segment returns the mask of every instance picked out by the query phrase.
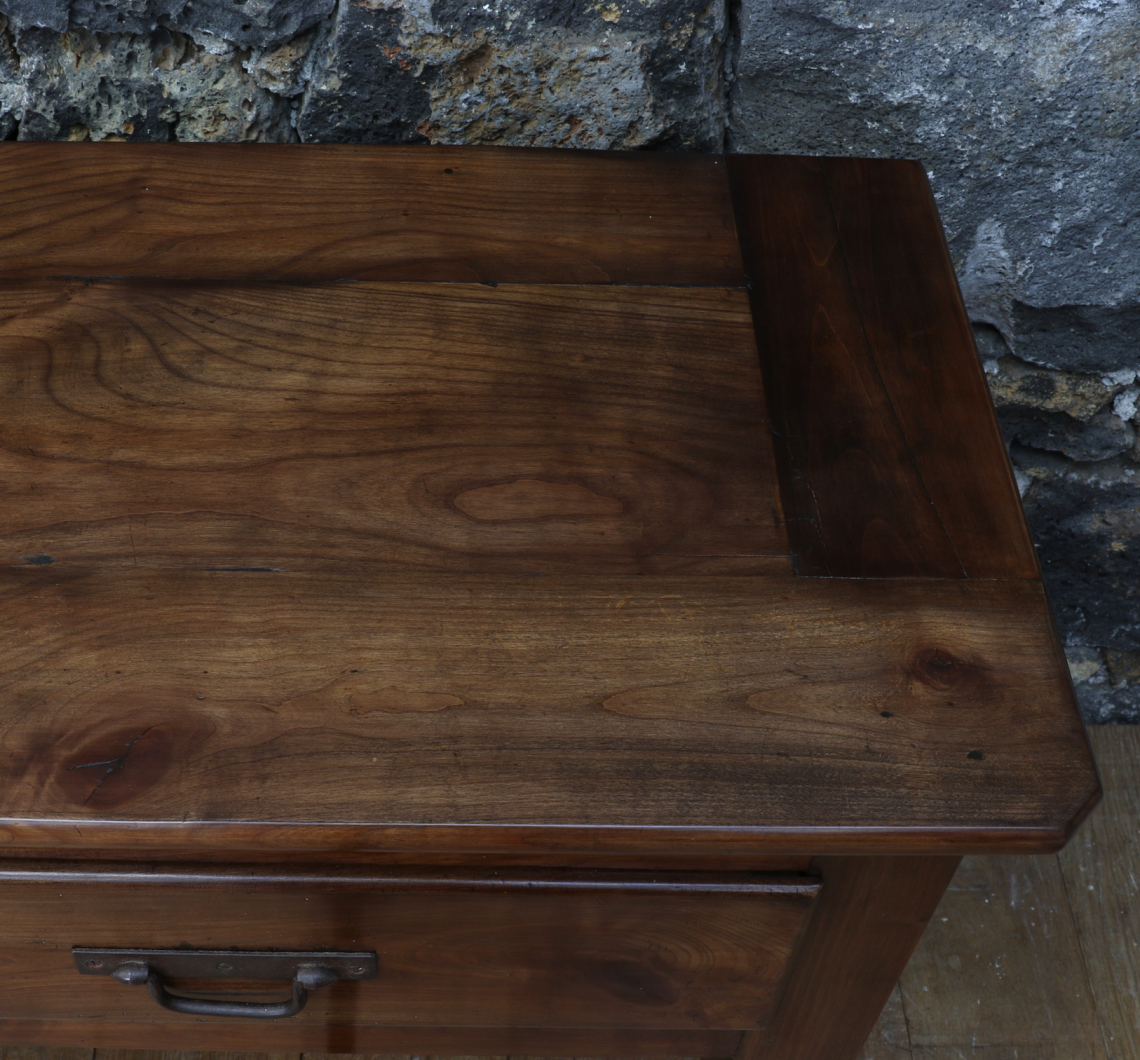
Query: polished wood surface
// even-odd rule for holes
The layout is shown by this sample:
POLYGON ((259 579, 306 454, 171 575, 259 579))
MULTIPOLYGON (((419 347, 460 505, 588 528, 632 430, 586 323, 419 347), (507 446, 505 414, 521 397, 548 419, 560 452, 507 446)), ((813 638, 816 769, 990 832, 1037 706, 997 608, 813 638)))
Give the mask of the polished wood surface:
POLYGON ((12 859, 6 856, 0 860, 0 882, 63 884, 68 886, 178 888, 181 895, 205 887, 221 895, 224 891, 257 889, 258 893, 297 892, 312 894, 402 895, 533 894, 643 898, 654 896, 812 899, 819 889, 818 874, 809 862, 801 872, 775 872, 738 867, 730 871, 641 869, 637 870, 526 868, 437 867, 429 865, 402 867, 341 865, 339 861, 311 867, 289 863, 246 864, 221 866, 197 862, 162 863, 133 861, 12 859))
POLYGON ((961 853, 1056 851, 1098 800, 1099 788, 926 181, 912 163, 603 153, 346 147, 0 144, 0 762, 1 938, 31 971, 0 992, 0 1038, 49 1044, 154 1048, 174 1033, 193 1048, 854 1060, 961 853), (77 943, 270 945, 284 927, 305 935, 288 946, 390 933, 383 992, 331 987, 302 1020, 263 1025, 173 1019, 112 981, 81 983, 53 963, 77 943))
POLYGON ((336 145, 194 144, 26 144, 0 143, 0 277, 113 276, 283 280, 360 279, 535 283, 615 283, 744 286, 722 158, 689 154, 515 149, 336 145))
POLYGON ((1011 471, 922 166, 911 162, 731 155, 728 160, 783 480, 784 499, 799 573, 839 576, 1037 578, 1038 569, 1011 471))
MULTIPOLYGON (((859 1058, 863 1060, 957 1060, 958 1052, 1000 1056, 1027 1055, 1055 1060, 1094 1060, 1109 1051, 1122 1060, 1140 1058, 1140 1019, 1136 982, 1140 965, 1129 920, 1140 873, 1140 773, 1140 728, 1133 726, 1092 726, 1088 733, 1106 783, 1106 800, 1070 845, 1055 858, 965 857, 902 976, 905 994, 896 989, 859 1058)), ((272 1058, 263 1052, 235 1058, 176 1052, 185 1035, 169 1028, 151 1041, 156 1052, 123 1060, 350 1060, 349 1056, 292 1055, 272 1058)), ((0 1052, 0 1060, 92 1060, 92 1050, 11 1047, 0 1052)), ((453 1052, 486 1043, 486 1031, 470 1028, 468 1037, 451 1038, 453 1052)), ((103 1032, 77 1022, 70 1028, 75 1042, 103 1032)), ((266 1049, 235 1023, 230 1028, 248 1048, 266 1049)), ((143 1031, 136 1025, 114 1030, 137 1044, 143 1031)), ((11 1022, 0 1025, 2 1041, 21 1041, 11 1022)), ((114 1060, 114 1051, 102 1048, 94 1060, 114 1060)), ((696 1049, 694 1056, 725 1055, 721 1052, 696 1049)), ((385 1039, 372 1040, 378 1053, 387 1048, 385 1039)))
POLYGON ((204 285, 113 282, 90 284, 11 283, 0 289, 0 420, 0 564, 79 564, 117 567, 427 570, 443 573, 764 573, 790 571, 747 297, 733 290, 450 284, 204 285))
POLYGON ((826 159, 828 190, 860 318, 895 413, 926 488, 967 575, 976 578, 1007 577, 1037 578, 1039 571, 1015 483, 933 199, 923 166, 917 162, 894 163, 867 159, 826 159))
MULTIPOLYGON (((20 973, 7 978, 0 999, 0 1016, 9 1019, 84 1019, 199 1024, 199 1017, 168 1013, 143 990, 104 976, 78 977, 71 954, 72 946, 98 947, 376 951, 380 973, 366 982, 339 982, 315 992, 290 1025, 361 1022, 405 1026, 742 1029, 763 1024, 819 886, 813 878, 750 876, 664 880, 598 874, 576 881, 532 875, 511 886, 484 878, 358 878, 349 886, 308 885, 291 876, 218 882, 200 874, 179 885, 155 884, 146 871, 100 879, 98 873, 78 872, 71 881, 56 875, 34 882, 6 879, 0 894, 0 923, 4 923, 4 961, 20 973)), ((269 1001, 282 994, 281 984, 202 980, 172 980, 171 987, 223 998, 269 1001)))
POLYGON ((1096 781, 1039 584, 1018 581, 973 583, 759 578, 523 579, 228 572, 102 571, 93 574, 28 566, 0 574, 0 622, 7 650, 3 679, 3 829, 12 846, 267 849, 545 850, 740 853, 1008 850, 1055 850, 1097 795, 1096 781))
MULTIPOLYGON (((449 851, 337 850, 331 863, 329 850, 288 850, 289 864, 307 879, 332 871, 360 870, 455 869, 468 872, 491 869, 499 873, 524 870, 530 875, 534 870, 681 873, 802 873, 810 870, 813 858, 810 854, 766 855, 751 853, 716 856, 631 852, 626 854, 528 850, 524 845, 512 851, 449 851)), ((96 848, 21 848, 6 844, 2 847, 3 865, 0 877, 23 878, 23 862, 39 863, 33 871, 54 871, 51 866, 98 863, 106 867, 129 866, 136 871, 141 857, 137 849, 101 845, 96 848)), ((248 869, 279 868, 281 855, 270 849, 242 851, 240 864, 235 865, 233 850, 192 847, 165 847, 145 851, 145 861, 152 866, 198 864, 205 873, 232 873, 239 877, 248 869)))
POLYGON ((753 313, 778 454, 782 465, 788 530, 799 573, 852 577, 912 576, 961 577, 964 571, 928 495, 901 430, 865 334, 829 200, 823 166, 819 160, 762 156, 730 156, 728 162, 737 208, 743 254, 752 278, 753 313))

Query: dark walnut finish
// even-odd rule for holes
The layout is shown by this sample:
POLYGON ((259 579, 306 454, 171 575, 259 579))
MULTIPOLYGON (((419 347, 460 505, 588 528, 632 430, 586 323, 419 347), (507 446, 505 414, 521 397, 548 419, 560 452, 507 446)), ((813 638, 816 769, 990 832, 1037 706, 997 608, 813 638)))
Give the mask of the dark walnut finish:
MULTIPOLYGON (((739 1057, 743 1060, 853 1060, 963 853, 1055 851, 1096 803, 1100 790, 925 176, 914 163, 476 149, 0 144, 0 754, 1 1042, 15 1044, 241 1051, 739 1057), (183 1017, 156 1007, 143 988, 74 972, 75 946, 375 950, 378 979, 323 988, 298 1017, 265 1023, 183 1017)), ((287 984, 174 983, 212 997, 283 998, 287 984)))
POLYGON ((368 280, 518 283, 743 286, 744 279, 723 158, 664 153, 647 165, 639 153, 572 152, 557 150, 387 147, 263 145, 152 145, 124 150, 113 144, 37 145, 5 143, 0 168, 0 276, 11 278, 174 277, 190 280, 368 280))
POLYGON ((7 284, 0 289, 0 379, 9 412, 0 423, 0 473, 8 498, 0 513, 0 563, 20 565, 39 555, 70 566, 308 569, 409 569, 449 573, 790 573, 747 297, 738 290, 463 284, 184 284, 115 282, 7 284))
POLYGON ((1038 578, 1038 567, 926 177, 919 163, 730 155, 728 162, 751 284, 756 327, 783 476, 790 538, 800 573, 850 577, 1038 578))
POLYGON ((205 847, 244 850, 506 850, 549 843, 566 852, 810 853, 1058 848, 1093 789, 1078 751, 1083 737, 1078 721, 1049 708, 1064 680, 1040 585, 1027 582, 835 581, 789 578, 459 578, 172 571, 70 572, 52 566, 0 573, 0 618, 12 648, 0 692, 7 704, 0 827, 15 847, 205 847))
MULTIPOLYGON (((148 887, 147 873, 137 871, 132 882, 101 883, 98 872, 57 873, 43 883, 6 882, 0 904, 5 924, 5 958, 21 968, 16 981, 3 995, 3 1016, 36 1019, 153 1019, 156 1013, 147 992, 105 977, 76 987, 69 938, 91 947, 116 946, 128 924, 136 947, 265 950, 288 945, 301 950, 375 949, 380 973, 364 983, 343 982, 317 992, 296 1020, 298 1024, 363 1022, 397 1026, 532 1026, 595 1029, 747 1029, 762 1026, 819 884, 811 879, 761 875, 751 881, 710 879, 705 875, 641 884, 636 874, 597 873, 571 880, 538 872, 505 887, 486 872, 473 878, 403 879, 364 874, 307 884, 294 875, 277 886, 271 870, 240 884, 165 883, 140 921, 139 891, 148 887)), ((269 1000, 284 993, 277 984, 175 980, 173 985, 227 997, 249 994, 253 1000, 269 1000)), ((163 1020, 192 1028, 198 1017, 161 1013, 163 1020)))

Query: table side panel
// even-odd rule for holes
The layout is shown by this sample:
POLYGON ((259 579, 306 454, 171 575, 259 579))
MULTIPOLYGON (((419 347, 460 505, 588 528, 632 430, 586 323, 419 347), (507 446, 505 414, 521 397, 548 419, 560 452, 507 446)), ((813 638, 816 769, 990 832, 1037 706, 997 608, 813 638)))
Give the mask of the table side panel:
POLYGON ((855 1060, 959 864, 959 857, 817 858, 825 883, 776 1013, 765 1029, 744 1034, 735 1060, 855 1060))

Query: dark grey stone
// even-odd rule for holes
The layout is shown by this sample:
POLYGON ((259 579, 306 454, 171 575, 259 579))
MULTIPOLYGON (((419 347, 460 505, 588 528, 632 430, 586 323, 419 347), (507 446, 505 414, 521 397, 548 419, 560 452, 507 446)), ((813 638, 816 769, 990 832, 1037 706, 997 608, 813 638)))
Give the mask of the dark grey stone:
POLYGON ((1074 685, 1083 718, 1087 724, 1140 724, 1140 685, 1133 683, 1119 688, 1109 683, 1097 684, 1088 683, 1074 685))
POLYGON ((1058 458, 1014 446, 1011 450, 1017 469, 1030 480, 1022 500, 1042 565, 1043 574, 1066 644, 1125 652, 1140 652, 1140 469, 1111 460, 1099 465, 1069 465, 1058 458))
POLYGON ((1067 305, 1040 309, 1014 300, 1012 304, 1013 349, 1019 356, 1044 366, 1088 372, 1107 372, 1131 367, 1140 373, 1140 306, 1107 307, 1067 305))
POLYGON ((70 11, 69 26, 97 33, 108 33, 142 35, 148 34, 158 26, 161 20, 166 20, 179 13, 186 0, 169 0, 165 4, 159 0, 72 0, 70 11))
POLYGON ((5 0, 0 10, 9 20, 12 27, 17 31, 29 27, 39 27, 51 29, 61 32, 67 30, 69 23, 69 0, 5 0))
POLYGON ((19 119, 23 112, 23 87, 19 77, 19 58, 6 16, 0 14, 0 141, 15 139, 18 133, 19 119))
POLYGON ((1070 647, 1065 650, 1081 709, 1086 721, 1093 724, 1116 723, 1140 723, 1140 652, 1126 652, 1078 647, 1070 647))
MULTIPOLYGON (((337 0, 189 0, 179 15, 173 17, 172 25, 185 32, 194 33, 204 32, 246 47, 266 48, 281 44, 312 28, 332 13, 337 0)), ((345 0, 344 6, 357 6, 361 0, 345 0)))
MULTIPOLYGON (((722 150, 725 119, 723 70, 724 58, 725 12, 721 3, 704 0, 657 0, 653 3, 607 0, 585 3, 580 0, 536 0, 522 13, 498 3, 486 6, 454 0, 438 0, 431 5, 431 21, 451 43, 482 42, 484 54, 490 49, 500 64, 508 49, 534 57, 535 72, 566 76, 569 90, 561 100, 581 124, 588 126, 594 113, 611 109, 608 97, 615 94, 628 105, 637 101, 630 84, 643 82, 649 115, 631 114, 636 142, 613 145, 698 150, 722 150), (601 69, 583 76, 603 56, 618 75, 607 79, 601 69), (575 99, 574 84, 580 85, 581 95, 575 99), (598 90, 590 92, 590 81, 597 81, 598 90)), ((446 68, 451 58, 442 53, 436 63, 435 79, 443 95, 467 88, 446 68)), ((610 144, 586 141, 582 146, 606 146, 610 144)), ((533 98, 520 91, 521 102, 533 98)))
POLYGON ((719 148, 723 137, 724 105, 722 66, 725 24, 723 6, 703 0, 659 0, 653 5, 634 0, 598 0, 592 3, 539 0, 518 9, 498 1, 486 5, 408 0, 402 3, 342 4, 327 34, 315 48, 312 80, 299 109, 298 128, 301 140, 406 141, 502 144, 523 146, 719 148))
POLYGON ((723 68, 726 20, 723 0, 534 0, 519 7, 426 0, 99 0, 13 0, 6 9, 28 52, 25 74, 0 79, 0 132, 13 130, 27 107, 23 139, 112 138, 290 139, 311 141, 473 143, 608 148, 720 149, 726 115, 723 68), (163 51, 150 40, 159 33, 173 34, 186 45, 167 48, 157 67, 166 73, 148 76, 140 55, 163 51), (259 91, 295 101, 293 112, 284 112, 259 91), (252 114, 248 123, 235 117, 242 110, 252 114), (67 70, 68 55, 79 64, 67 70))
POLYGON ((217 40, 208 47, 181 33, 161 27, 147 34, 97 34, 73 28, 63 35, 47 29, 29 29, 19 33, 20 79, 26 99, 18 133, 21 140, 211 140, 222 141, 293 139, 288 100, 262 86, 245 65, 249 60, 233 45, 217 40))
POLYGON ((1028 408, 1004 407, 999 414, 1002 430, 1008 442, 1017 442, 1028 447, 1061 453, 1073 460, 1081 462, 1099 461, 1129 452, 1136 443, 1136 435, 1132 425, 1110 412, 1100 413, 1083 422, 1064 413, 1028 408))
POLYGON ((89 139, 94 128, 101 137, 129 140, 161 141, 169 139, 173 116, 165 105, 160 86, 150 77, 151 51, 149 38, 130 36, 100 38, 89 32, 74 30, 63 36, 50 29, 28 29, 19 34, 18 47, 21 54, 21 75, 26 91, 26 107, 19 129, 20 140, 89 139))
MULTIPOLYGON (((1014 301, 1028 308, 1140 306, 1140 54, 1140 4, 1135 0, 1040 0, 1016 5, 963 0, 742 0, 737 21, 739 55, 730 111, 730 142, 734 150, 911 157, 926 163, 974 318, 1006 329, 1014 301)), ((1084 348, 1079 364, 1104 366, 1124 354, 1106 332, 1103 354, 1084 348)), ((1015 352, 1033 361, 1038 357, 1015 339, 1015 352)))
POLYGON ((302 142, 349 142, 380 143, 427 142, 418 127, 429 118, 430 110, 426 79, 412 60, 404 57, 401 42, 401 11, 349 3, 340 6, 332 23, 314 42, 311 65, 312 73, 296 116, 297 131, 302 142))
POLYGON ((206 33, 246 47, 273 47, 310 29, 332 12, 337 0, 70 0, 9 0, 5 0, 3 9, 18 30, 36 26, 61 32, 74 28, 99 33, 145 34, 164 23, 186 32, 206 33))

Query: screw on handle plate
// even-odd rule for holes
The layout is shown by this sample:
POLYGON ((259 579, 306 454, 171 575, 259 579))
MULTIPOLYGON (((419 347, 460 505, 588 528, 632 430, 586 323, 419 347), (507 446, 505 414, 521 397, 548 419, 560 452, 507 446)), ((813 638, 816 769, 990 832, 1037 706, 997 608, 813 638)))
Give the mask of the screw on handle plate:
POLYGON ((97 949, 75 947, 72 952, 78 972, 90 975, 108 975, 125 984, 146 986, 152 998, 165 1009, 192 1015, 237 1018, 274 1019, 294 1016, 306 1006, 309 992, 340 980, 373 978, 377 974, 375 953, 187 950, 97 949), (197 978, 292 979, 291 997, 279 1002, 218 1001, 170 993, 163 978, 197 978))

